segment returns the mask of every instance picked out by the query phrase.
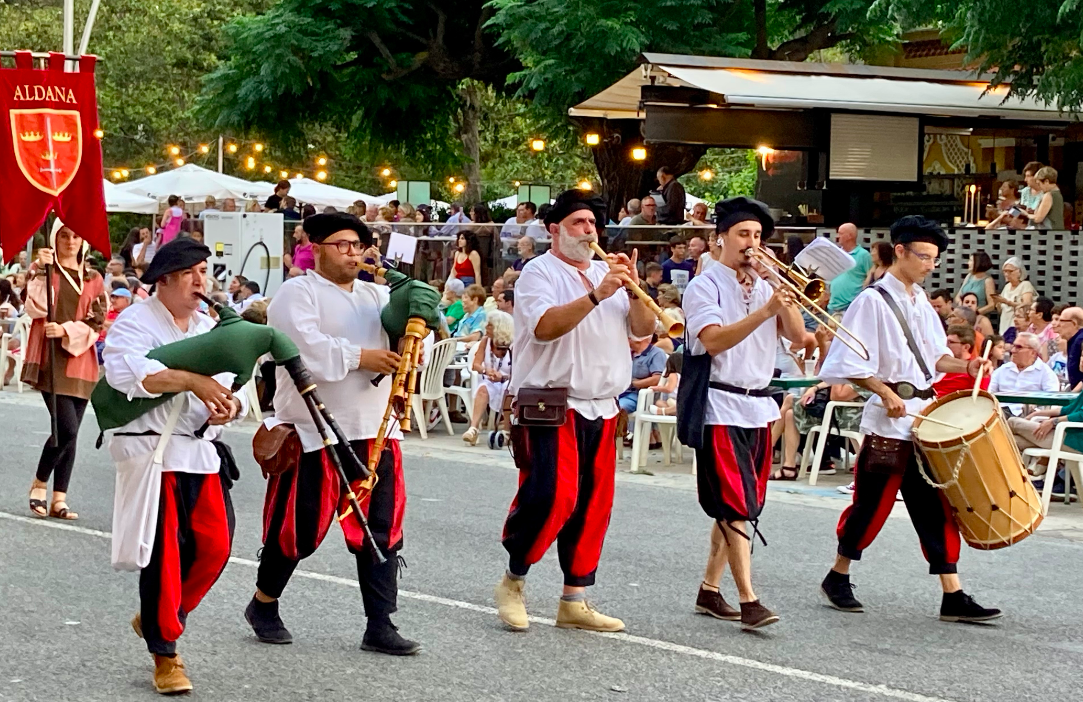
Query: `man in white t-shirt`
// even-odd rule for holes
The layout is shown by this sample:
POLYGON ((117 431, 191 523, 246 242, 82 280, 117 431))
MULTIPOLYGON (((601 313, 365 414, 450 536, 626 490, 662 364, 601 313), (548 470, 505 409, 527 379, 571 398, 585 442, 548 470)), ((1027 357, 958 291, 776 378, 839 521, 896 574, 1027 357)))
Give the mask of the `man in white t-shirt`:
POLYGON ((504 526, 503 544, 509 555, 509 568, 494 592, 500 619, 512 630, 524 630, 530 626, 523 596, 526 574, 556 540, 565 585, 556 616, 557 627, 604 631, 623 631, 623 621, 599 613, 585 602, 585 587, 593 585, 613 502, 615 471, 615 437, 618 409, 614 398, 626 388, 632 371, 627 337, 650 335, 656 319, 644 303, 623 290, 625 284, 638 284, 634 256, 610 255, 610 261, 592 261, 591 243, 597 243, 599 223, 605 223, 605 202, 578 189, 561 193, 544 220, 554 243, 548 252, 528 262, 515 286, 513 365, 509 391, 518 401, 511 439, 520 476, 519 488, 504 526), (546 425, 530 421, 535 412, 545 413, 548 406, 564 408, 563 415, 546 425), (536 399, 526 406, 527 397, 544 390, 548 399, 536 399))

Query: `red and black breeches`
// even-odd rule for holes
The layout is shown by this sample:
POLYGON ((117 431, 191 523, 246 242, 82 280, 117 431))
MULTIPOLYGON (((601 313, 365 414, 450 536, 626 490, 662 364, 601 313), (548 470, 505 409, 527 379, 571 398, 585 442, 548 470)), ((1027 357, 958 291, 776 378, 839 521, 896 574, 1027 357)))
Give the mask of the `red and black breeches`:
MULTIPOLYGON (((897 493, 901 491, 904 502, 917 535, 931 574, 956 574, 961 544, 959 530, 942 492, 930 485, 921 477, 917 463, 916 448, 912 442, 903 442, 903 451, 910 453, 904 469, 875 463, 870 457, 873 452, 861 449, 855 468, 855 489, 852 503, 842 514, 837 528, 839 556, 860 561, 863 552, 873 541, 883 526, 894 505, 897 493)), ((868 446, 871 434, 863 445, 868 446)))
POLYGON ((764 507, 768 480, 772 462, 769 427, 750 428, 708 424, 705 428, 703 447, 696 450, 697 466, 697 491, 700 504, 705 513, 717 522, 731 523, 741 521, 756 523, 764 507))
MULTIPOLYGON (((303 453, 298 466, 269 479, 264 504, 264 547, 261 552, 256 586, 269 597, 280 597, 299 562, 314 553, 326 536, 337 514, 343 513, 348 505, 338 473, 323 449, 316 451, 303 453)), ((372 493, 358 497, 376 543, 388 557, 386 563, 378 566, 358 522, 351 514, 339 522, 349 551, 355 555, 360 586, 367 615, 371 618, 391 615, 397 608, 397 559, 393 557, 403 546, 402 526, 406 499, 399 441, 387 441, 377 466, 377 481, 372 493)), ((366 462, 371 439, 350 442, 357 456, 366 462)), ((357 478, 355 464, 340 453, 343 467, 351 481, 357 478)))
POLYGON ((610 521, 614 494, 615 468, 615 434, 617 418, 588 420, 569 409, 564 425, 557 427, 512 427, 512 445, 519 474, 519 487, 504 526, 503 544, 510 556, 509 570, 515 575, 526 575, 530 566, 539 561, 552 543, 557 542, 559 560, 566 586, 593 586, 605 535, 610 521))
POLYGON ((229 491, 230 481, 224 471, 217 474, 162 473, 157 525, 154 546, 150 562, 140 573, 140 608, 142 632, 149 652, 161 655, 175 655, 177 640, 184 631, 188 614, 193 611, 222 573, 230 555, 235 524, 234 513, 229 491))

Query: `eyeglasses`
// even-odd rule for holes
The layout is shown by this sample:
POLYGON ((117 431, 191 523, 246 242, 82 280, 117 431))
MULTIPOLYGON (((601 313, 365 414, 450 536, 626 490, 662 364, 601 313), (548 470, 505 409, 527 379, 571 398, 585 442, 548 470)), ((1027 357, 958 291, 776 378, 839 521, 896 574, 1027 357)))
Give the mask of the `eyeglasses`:
POLYGON ((904 249, 912 255, 919 259, 924 264, 932 262, 933 267, 937 267, 941 264, 941 259, 927 254, 921 254, 914 252, 909 246, 904 246, 904 249))
POLYGON ((356 239, 352 240, 342 240, 334 242, 319 242, 319 245, 326 246, 335 246, 341 254, 347 254, 351 251, 359 253, 364 250, 364 245, 360 240, 356 239))

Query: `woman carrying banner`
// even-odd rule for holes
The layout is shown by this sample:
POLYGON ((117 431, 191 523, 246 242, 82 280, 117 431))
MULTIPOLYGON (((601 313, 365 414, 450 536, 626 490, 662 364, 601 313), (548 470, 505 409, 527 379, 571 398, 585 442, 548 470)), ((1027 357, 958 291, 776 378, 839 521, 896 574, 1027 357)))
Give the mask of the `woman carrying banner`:
POLYGON ((57 436, 49 439, 43 449, 29 495, 29 507, 34 516, 73 520, 79 516, 69 508, 66 498, 74 463, 78 433, 86 406, 99 375, 95 344, 104 321, 108 303, 101 275, 86 266, 86 255, 90 247, 80 236, 56 219, 50 239, 50 247, 39 250, 37 261, 30 266, 27 290, 26 311, 33 319, 24 360, 22 379, 40 392, 51 412, 55 409, 57 436), (44 267, 53 265, 52 280, 53 318, 47 318, 48 306, 44 267), (49 476, 54 479, 51 505, 47 500, 49 476), (57 344, 54 354, 49 353, 48 344, 57 344), (55 359, 55 367, 50 366, 50 359, 55 359))

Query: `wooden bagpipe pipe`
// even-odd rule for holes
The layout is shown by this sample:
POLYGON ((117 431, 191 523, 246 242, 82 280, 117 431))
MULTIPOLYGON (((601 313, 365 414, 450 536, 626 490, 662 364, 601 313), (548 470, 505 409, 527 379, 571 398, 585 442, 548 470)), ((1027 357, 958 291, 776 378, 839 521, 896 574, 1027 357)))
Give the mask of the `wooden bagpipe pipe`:
MULTIPOLYGON (((387 268, 369 263, 361 263, 361 268, 376 277, 384 279, 390 290, 390 303, 381 311, 381 323, 391 342, 391 349, 402 341, 401 360, 393 376, 391 393, 379 429, 370 449, 367 468, 368 477, 353 486, 354 490, 371 490, 376 480, 376 468, 387 441, 387 437, 393 430, 392 420, 398 423, 402 432, 409 432, 411 397, 417 383, 417 374, 422 358, 423 341, 431 331, 440 334, 440 315, 438 309, 441 294, 435 288, 416 280, 393 268, 387 268)), ((377 387, 386 376, 376 375, 371 382, 377 387)), ((340 520, 347 518, 350 513, 349 508, 339 515, 340 520)))
MULTIPOLYGON (((325 451, 341 480, 350 507, 378 562, 383 563, 386 559, 374 539, 359 503, 358 494, 343 468, 341 456, 332 443, 336 438, 341 451, 353 464, 362 481, 372 481, 374 475, 355 453, 332 414, 320 400, 315 382, 302 360, 297 346, 282 332, 271 327, 245 321, 233 310, 204 297, 205 302, 213 306, 219 318, 218 324, 206 333, 161 346, 148 352, 147 357, 159 361, 168 368, 209 376, 227 372, 235 375, 234 392, 248 382, 260 357, 268 353, 286 370, 300 394, 323 441, 325 451)), ((93 391, 91 399, 101 432, 121 427, 170 400, 176 393, 164 394, 155 398, 130 399, 104 382, 99 382, 93 391)))

